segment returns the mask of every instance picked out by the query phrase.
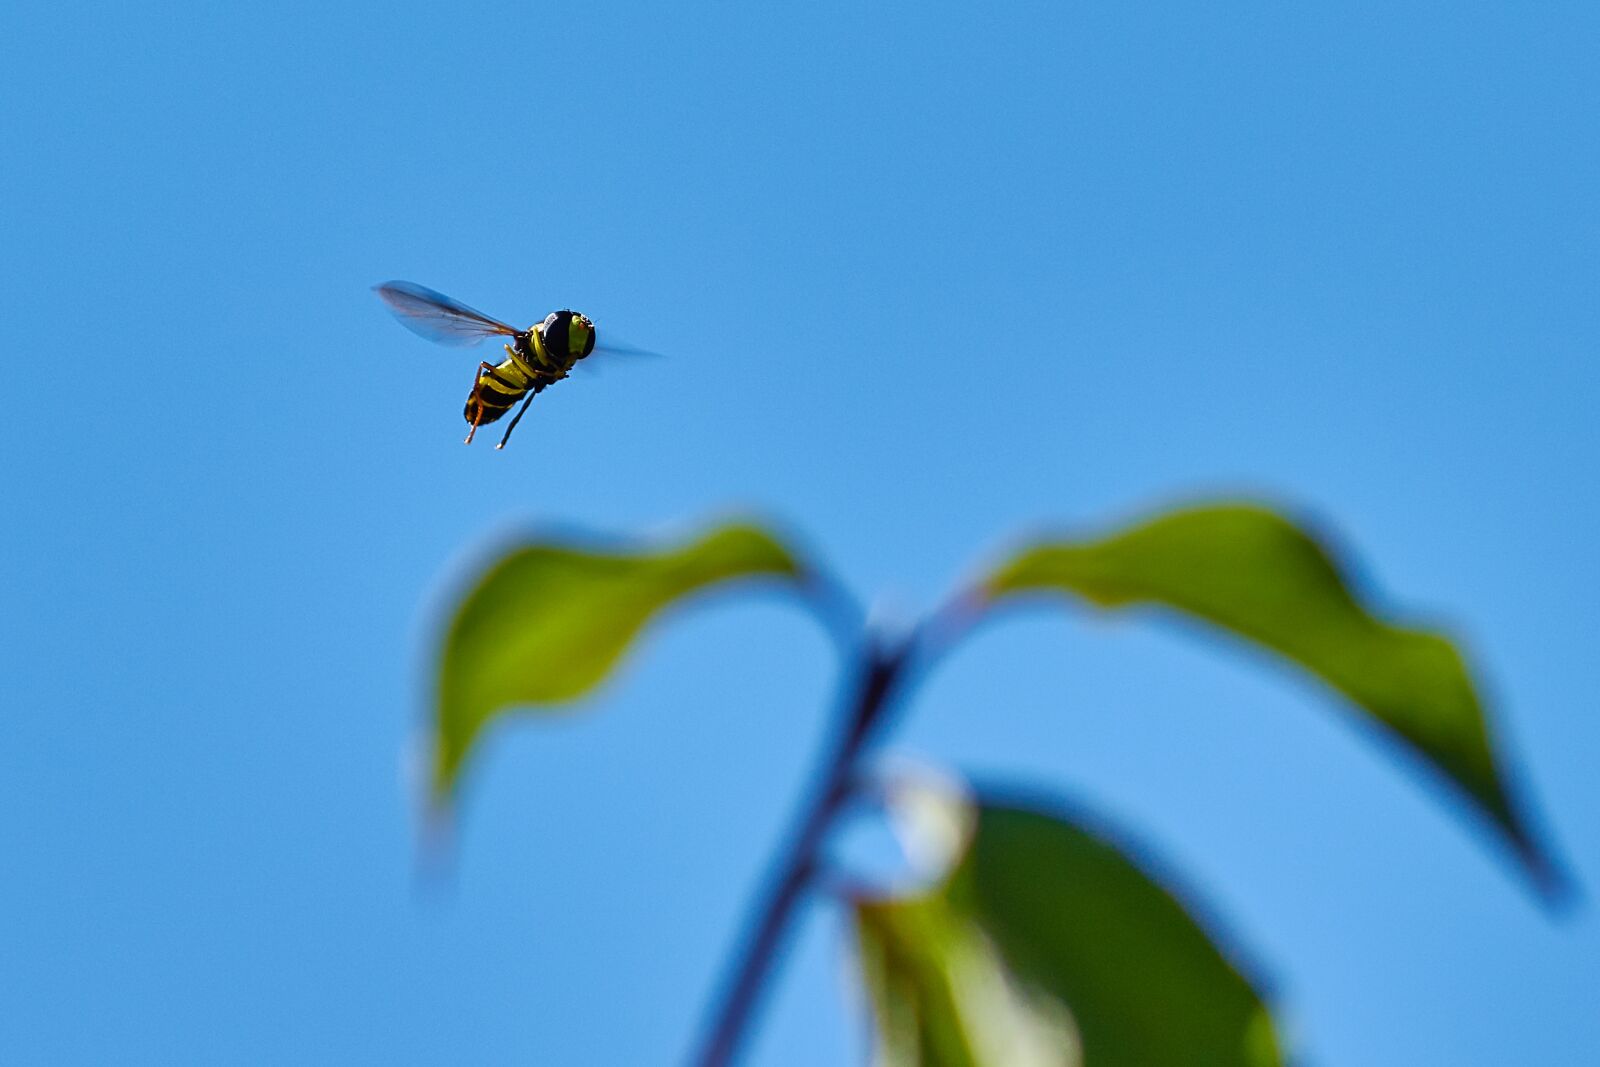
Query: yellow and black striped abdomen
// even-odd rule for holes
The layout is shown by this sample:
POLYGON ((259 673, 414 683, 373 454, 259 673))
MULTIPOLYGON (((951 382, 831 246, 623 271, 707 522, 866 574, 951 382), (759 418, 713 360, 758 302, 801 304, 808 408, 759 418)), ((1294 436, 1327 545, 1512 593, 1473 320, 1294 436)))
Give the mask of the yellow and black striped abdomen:
POLYGON ((464 412, 465 421, 479 426, 494 422, 522 398, 534 384, 533 379, 513 358, 509 357, 492 369, 481 370, 473 391, 469 396, 464 412))

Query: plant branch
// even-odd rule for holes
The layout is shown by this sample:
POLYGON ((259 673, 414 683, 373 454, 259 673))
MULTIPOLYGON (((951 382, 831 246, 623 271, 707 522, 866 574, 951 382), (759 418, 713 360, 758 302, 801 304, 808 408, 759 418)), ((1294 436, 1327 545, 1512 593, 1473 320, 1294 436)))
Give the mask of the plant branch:
POLYGON ((850 795, 858 763, 876 728, 883 722, 899 682, 912 658, 917 639, 887 641, 869 632, 856 678, 853 699, 847 704, 848 714, 818 777, 818 783, 801 814, 787 850, 779 854, 768 889, 757 909, 729 974, 712 1026, 699 1054, 691 1062, 701 1067, 727 1067, 732 1063, 785 938, 794 913, 808 887, 833 820, 850 795))

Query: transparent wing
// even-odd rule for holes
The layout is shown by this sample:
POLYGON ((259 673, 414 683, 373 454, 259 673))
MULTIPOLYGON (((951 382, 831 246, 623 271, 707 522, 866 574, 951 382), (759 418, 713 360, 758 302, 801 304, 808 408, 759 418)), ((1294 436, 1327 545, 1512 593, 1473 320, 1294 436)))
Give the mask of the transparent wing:
POLYGON ((443 294, 420 285, 403 281, 393 281, 374 286, 374 291, 389 307, 401 324, 420 336, 439 343, 454 345, 472 345, 492 336, 515 336, 521 332, 443 294))
POLYGON ((633 357, 664 358, 661 353, 635 346, 619 340, 613 336, 607 335, 603 341, 597 330, 596 345, 592 354, 606 354, 633 357))
POLYGON ((602 342, 597 340, 596 346, 588 357, 578 361, 573 368, 574 373, 580 373, 590 377, 603 374, 606 368, 614 366, 611 357, 619 356, 629 360, 639 358, 652 359, 665 358, 662 353, 641 348, 613 340, 602 342), (596 361, 595 356, 603 357, 596 361))

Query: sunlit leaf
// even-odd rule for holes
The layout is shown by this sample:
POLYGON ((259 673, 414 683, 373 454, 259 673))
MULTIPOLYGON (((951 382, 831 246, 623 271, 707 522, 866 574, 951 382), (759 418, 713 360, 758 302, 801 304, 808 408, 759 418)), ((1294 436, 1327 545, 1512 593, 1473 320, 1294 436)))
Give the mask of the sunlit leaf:
POLYGON ((881 1067, 1075 1067, 1080 1062, 1078 1033, 1070 1012, 1053 996, 1021 987, 977 922, 941 895, 903 902, 858 904, 856 916, 863 972, 872 993, 878 1026, 877 1063, 881 1067))
POLYGON ((752 526, 731 524, 682 546, 659 552, 607 552, 555 543, 531 543, 512 549, 491 566, 461 600, 445 637, 439 670, 433 787, 437 797, 450 793, 473 742, 490 721, 514 707, 562 705, 586 694, 605 678, 646 623, 659 611, 701 589, 738 579, 764 578, 800 582, 803 568, 773 536, 752 526))
POLYGON ((1337 689, 1456 782, 1509 837, 1532 872, 1547 884, 1552 870, 1508 798, 1475 688, 1455 646, 1437 633, 1393 625, 1374 616, 1359 601, 1326 550, 1308 534, 1271 510, 1249 505, 1220 505, 1177 511, 1100 540, 1045 542, 1028 548, 996 570, 985 586, 992 597, 1041 592, 1072 594, 1107 609, 1142 603, 1175 609, 1281 654, 1337 689))
POLYGON ((885 1067, 1192 1067, 1274 1067, 1282 1062, 1272 1020, 1256 991, 1172 894, 1145 875, 1122 850, 1075 821, 1031 807, 986 802, 981 806, 969 852, 945 882, 922 895, 906 900, 858 902, 856 916, 864 978, 874 1003, 879 1063, 885 1067))

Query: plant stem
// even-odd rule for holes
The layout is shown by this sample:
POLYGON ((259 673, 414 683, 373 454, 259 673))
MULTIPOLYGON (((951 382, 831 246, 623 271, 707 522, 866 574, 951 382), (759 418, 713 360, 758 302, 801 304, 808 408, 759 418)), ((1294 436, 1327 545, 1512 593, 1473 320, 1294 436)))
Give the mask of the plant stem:
POLYGON ((804 895, 834 818, 850 796, 859 761, 911 658, 915 640, 887 641, 869 632, 847 717, 818 779, 818 785, 800 817, 789 848, 777 856, 769 889, 757 910, 727 983, 713 1027, 694 1063, 702 1067, 728 1067, 737 1052, 798 905, 804 895))

